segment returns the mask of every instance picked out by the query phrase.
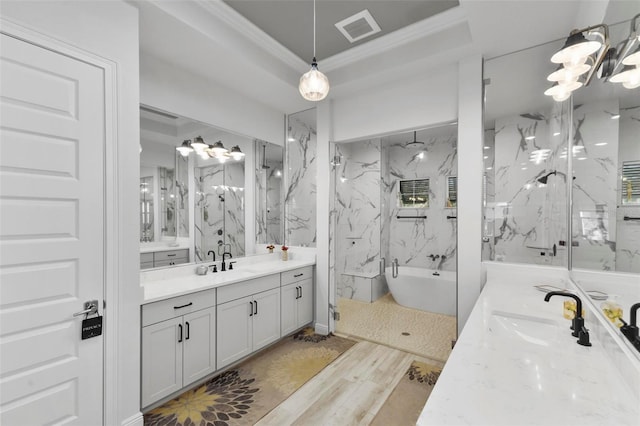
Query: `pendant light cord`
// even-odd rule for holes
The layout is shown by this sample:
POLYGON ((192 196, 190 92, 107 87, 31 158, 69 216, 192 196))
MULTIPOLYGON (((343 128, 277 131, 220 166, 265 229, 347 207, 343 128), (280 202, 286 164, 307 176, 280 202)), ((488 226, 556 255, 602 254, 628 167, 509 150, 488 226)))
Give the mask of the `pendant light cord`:
POLYGON ((315 63, 316 53, 316 0, 313 0, 313 27, 313 53, 314 61, 315 63))

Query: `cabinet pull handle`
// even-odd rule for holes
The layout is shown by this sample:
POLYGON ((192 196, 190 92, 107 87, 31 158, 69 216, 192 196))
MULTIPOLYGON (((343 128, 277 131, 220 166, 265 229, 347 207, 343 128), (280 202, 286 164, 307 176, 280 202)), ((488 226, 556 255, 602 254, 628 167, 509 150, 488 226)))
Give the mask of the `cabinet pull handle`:
POLYGON ((296 287, 296 300, 300 298, 300 287, 298 287, 300 286, 296 287))
POLYGON ((180 324, 178 325, 179 329, 179 336, 178 343, 179 343, 183 341, 183 331, 182 324, 180 324))
POLYGON ((167 257, 175 257, 176 256, 175 252, 174 254, 167 254, 167 257))
POLYGON ((298 274, 294 274, 294 278, 300 277, 304 275, 305 274, 302 273, 298 274))
POLYGON ((303 294, 302 290, 303 290, 301 286, 299 287, 300 289, 300 298, 304 297, 303 296, 303 294))
POLYGON ((185 340, 189 340, 190 330, 190 326, 189 322, 185 322, 186 328, 186 333, 185 340))
POLYGON ((254 315, 253 302, 250 301, 249 303, 250 307, 250 315, 248 316, 252 317, 254 315))
POLYGON ((187 307, 193 305, 193 303, 191 302, 189 303, 184 305, 178 306, 174 306, 174 309, 179 309, 187 307))
POLYGON ((257 301, 254 301, 255 305, 255 310, 254 314, 257 315, 258 313, 258 305, 257 301))

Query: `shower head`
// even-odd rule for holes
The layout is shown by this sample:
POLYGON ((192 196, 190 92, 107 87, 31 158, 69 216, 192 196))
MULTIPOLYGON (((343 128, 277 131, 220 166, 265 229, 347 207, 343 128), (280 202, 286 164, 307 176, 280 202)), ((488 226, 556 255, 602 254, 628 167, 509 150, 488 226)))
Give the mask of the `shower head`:
POLYGON ((546 184, 549 176, 552 175, 556 175, 557 173, 556 171, 552 171, 541 177, 537 179, 538 182, 544 184, 546 184))
POLYGON ((413 141, 407 142, 405 146, 420 145, 424 145, 424 142, 418 141, 416 139, 417 133, 418 132, 414 131, 414 137, 413 141))

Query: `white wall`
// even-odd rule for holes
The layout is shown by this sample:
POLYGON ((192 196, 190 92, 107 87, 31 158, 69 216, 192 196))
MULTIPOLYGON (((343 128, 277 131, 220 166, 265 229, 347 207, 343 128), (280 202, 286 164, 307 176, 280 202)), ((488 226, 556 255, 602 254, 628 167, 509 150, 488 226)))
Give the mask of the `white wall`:
POLYGON ((140 318, 139 307, 141 296, 139 280, 138 223, 130 213, 138 210, 139 155, 138 12, 134 7, 118 0, 108 1, 4 1, 0 2, 0 11, 3 18, 24 26, 115 63, 117 67, 117 81, 114 110, 117 121, 117 155, 116 159, 117 175, 109 185, 114 185, 118 210, 115 212, 117 228, 114 237, 114 250, 106 255, 113 255, 117 270, 109 272, 116 280, 107 283, 107 295, 112 294, 113 298, 107 301, 107 313, 115 318, 117 340, 108 348, 107 365, 112 367, 106 372, 107 378, 105 423, 110 425, 121 424, 143 424, 139 410, 140 362, 140 318), (113 360, 110 354, 115 354, 117 359, 113 360))
POLYGON ((347 97, 332 100, 333 141, 340 142, 365 139, 370 137, 384 135, 456 120, 458 115, 457 106, 457 96, 458 74, 457 63, 417 74, 412 78, 404 79, 392 85, 384 85, 373 91, 369 91, 347 97))
MULTIPOLYGON (((140 54, 140 102, 144 104, 188 118, 208 124, 233 133, 263 140, 280 145, 284 145, 284 113, 250 99, 212 80, 204 79, 149 55, 140 54)), ((214 77, 215 70, 211 70, 214 77)))

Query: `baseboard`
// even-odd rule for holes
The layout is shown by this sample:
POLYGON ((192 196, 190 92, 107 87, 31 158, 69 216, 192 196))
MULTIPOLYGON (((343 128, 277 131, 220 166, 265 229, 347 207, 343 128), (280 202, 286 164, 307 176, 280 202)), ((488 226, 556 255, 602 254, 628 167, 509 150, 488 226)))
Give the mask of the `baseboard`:
POLYGON ((139 412, 134 415, 122 421, 121 426, 143 426, 144 422, 144 420, 143 416, 141 412, 139 412))
POLYGON ((329 328, 327 325, 315 323, 315 333, 317 334, 324 335, 328 335, 329 333, 329 328))

